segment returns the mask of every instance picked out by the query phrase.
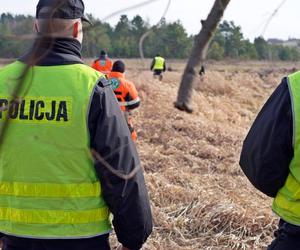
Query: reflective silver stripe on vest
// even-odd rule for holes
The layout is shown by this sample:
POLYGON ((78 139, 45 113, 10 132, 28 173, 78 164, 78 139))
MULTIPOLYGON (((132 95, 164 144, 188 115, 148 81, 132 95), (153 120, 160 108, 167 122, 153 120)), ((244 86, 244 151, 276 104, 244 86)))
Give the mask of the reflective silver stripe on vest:
POLYGON ((119 102, 119 105, 122 106, 130 106, 135 104, 139 102, 140 102, 140 98, 137 98, 137 99, 127 102, 119 102))

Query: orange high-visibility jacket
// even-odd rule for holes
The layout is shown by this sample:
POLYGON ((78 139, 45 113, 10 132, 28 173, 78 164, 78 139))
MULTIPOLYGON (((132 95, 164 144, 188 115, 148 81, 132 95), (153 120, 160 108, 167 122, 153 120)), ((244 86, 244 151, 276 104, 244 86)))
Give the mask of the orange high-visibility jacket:
POLYGON ((133 120, 129 112, 129 111, 134 109, 138 107, 140 104, 140 99, 138 95, 137 91, 133 83, 125 79, 125 77, 123 73, 117 72, 111 72, 108 76, 110 82, 115 94, 117 98, 121 109, 124 113, 133 141, 137 141, 137 133, 134 128, 133 124, 133 120))
POLYGON ((104 74, 109 74, 111 72, 112 68, 112 61, 108 58, 104 59, 99 59, 95 60, 91 66, 91 67, 100 72, 104 74))
POLYGON ((123 73, 117 72, 110 72, 112 73, 108 74, 108 78, 110 82, 114 92, 119 102, 120 107, 122 111, 129 111, 136 108, 140 105, 140 99, 138 95, 137 91, 133 83, 125 79, 125 77, 123 73))

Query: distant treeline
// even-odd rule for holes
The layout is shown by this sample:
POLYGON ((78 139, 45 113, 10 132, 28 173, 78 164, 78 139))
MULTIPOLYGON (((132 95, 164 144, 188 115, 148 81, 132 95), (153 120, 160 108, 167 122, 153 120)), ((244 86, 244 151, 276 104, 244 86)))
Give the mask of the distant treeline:
POLYGON ((256 38, 253 43, 243 37, 243 34, 240 26, 236 26, 233 22, 229 22, 225 21, 219 25, 216 33, 210 45, 208 53, 208 58, 217 60, 221 60, 225 58, 241 59, 266 60, 280 60, 287 61, 291 60, 294 61, 300 59, 299 44, 293 47, 276 44, 271 44, 269 43, 261 37, 256 38))
MULTIPOLYGON (((193 43, 194 37, 188 35, 185 29, 179 21, 169 23, 164 20, 157 26, 150 26, 148 22, 144 20, 138 15, 131 20, 125 15, 122 15, 114 28, 109 23, 103 23, 98 19, 89 14, 90 20, 94 23, 94 27, 86 27, 84 35, 83 52, 83 57, 94 57, 98 56, 101 49, 106 50, 111 57, 134 58, 139 57, 139 43, 141 36, 151 29, 152 30, 144 42, 143 50, 145 57, 153 57, 158 53, 167 58, 187 58, 191 50, 193 43)), ((237 26, 232 22, 225 21, 220 24, 216 33, 209 47, 208 54, 208 59, 221 60, 226 58, 241 59, 278 60, 296 60, 300 59, 300 55, 298 47, 289 47, 281 45, 274 45, 270 44, 262 38, 256 38, 253 43, 244 38, 240 26, 237 26)), ((1 14, 0 19, 0 58, 6 58, 19 57, 32 43, 32 41, 21 39, 23 35, 34 34, 34 17, 22 15, 1 14)))

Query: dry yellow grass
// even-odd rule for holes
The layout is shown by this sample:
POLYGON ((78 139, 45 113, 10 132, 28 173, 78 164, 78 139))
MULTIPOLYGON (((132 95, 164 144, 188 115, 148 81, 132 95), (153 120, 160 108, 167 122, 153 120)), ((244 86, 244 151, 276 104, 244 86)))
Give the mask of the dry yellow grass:
POLYGON ((183 113, 173 108, 181 75, 183 64, 171 65, 176 71, 166 73, 163 83, 153 79, 151 73, 142 69, 136 70, 132 61, 128 61, 129 67, 128 78, 134 81, 142 98, 142 106, 136 113, 136 126, 139 134, 138 147, 143 165, 146 173, 146 179, 150 194, 155 224, 154 231, 144 249, 264 249, 270 242, 278 219, 270 212, 271 200, 254 189, 244 176, 238 164, 242 142, 251 124, 260 108, 270 94, 279 83, 282 77, 297 67, 293 64, 243 63, 232 62, 231 64, 226 63, 208 64, 206 77, 202 83, 199 78, 196 84, 193 100, 195 111, 192 115, 183 113))

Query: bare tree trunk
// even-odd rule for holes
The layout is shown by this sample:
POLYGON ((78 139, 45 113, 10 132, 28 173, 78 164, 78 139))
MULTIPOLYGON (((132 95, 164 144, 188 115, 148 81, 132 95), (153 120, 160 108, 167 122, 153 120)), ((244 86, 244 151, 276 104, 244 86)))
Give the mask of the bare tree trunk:
POLYGON ((202 24, 202 28, 199 34, 195 38, 193 48, 184 72, 178 92, 177 100, 174 104, 175 107, 179 109, 187 112, 192 114, 193 110, 191 104, 191 99, 193 90, 193 86, 194 78, 198 73, 205 58, 209 43, 217 27, 230 0, 216 0, 206 20, 201 22, 202 24))

